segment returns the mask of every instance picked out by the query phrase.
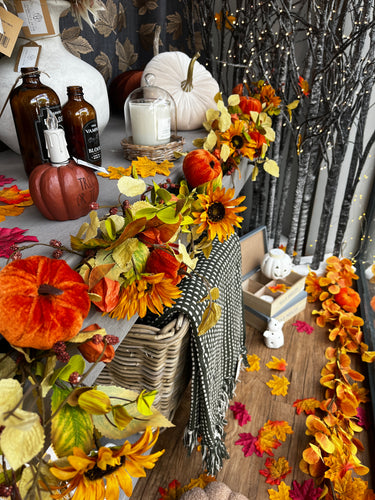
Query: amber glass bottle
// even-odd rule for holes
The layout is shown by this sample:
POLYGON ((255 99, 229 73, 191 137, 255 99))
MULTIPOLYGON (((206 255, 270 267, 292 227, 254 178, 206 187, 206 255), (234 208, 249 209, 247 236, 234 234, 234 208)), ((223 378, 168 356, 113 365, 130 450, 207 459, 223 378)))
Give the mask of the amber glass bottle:
POLYGON ((48 108, 53 111, 59 123, 59 127, 62 127, 62 119, 61 106, 59 98, 55 91, 41 82, 39 77, 40 73, 36 67, 30 68, 21 68, 22 83, 13 89, 10 95, 10 103, 20 148, 25 170, 28 176, 37 165, 47 162, 49 158, 44 137, 44 131, 46 127, 45 121, 48 108))
POLYGON ((97 121, 95 109, 92 105, 85 101, 82 87, 78 86, 70 86, 67 88, 68 100, 62 108, 63 121, 69 152, 71 156, 99 166, 101 165, 101 151, 97 121))

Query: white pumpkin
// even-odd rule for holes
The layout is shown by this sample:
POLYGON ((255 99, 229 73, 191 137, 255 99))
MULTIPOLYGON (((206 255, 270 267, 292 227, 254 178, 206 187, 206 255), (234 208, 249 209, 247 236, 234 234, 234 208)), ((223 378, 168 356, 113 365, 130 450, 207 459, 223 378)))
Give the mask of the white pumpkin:
POLYGON ((177 51, 163 52, 153 57, 146 66, 143 72, 141 86, 147 86, 146 80, 147 75, 151 74, 155 77, 152 84, 165 90, 171 94, 176 104, 177 120, 177 130, 194 130, 202 127, 203 122, 206 120, 206 111, 211 108, 216 109, 216 104, 214 98, 219 91, 219 85, 208 70, 196 60, 199 56, 198 53, 192 60, 184 53, 177 51))
POLYGON ((289 255, 282 250, 277 248, 276 249, 272 249, 265 255, 261 264, 261 271, 267 278, 272 279, 282 279, 288 276, 292 269, 292 260, 289 255))

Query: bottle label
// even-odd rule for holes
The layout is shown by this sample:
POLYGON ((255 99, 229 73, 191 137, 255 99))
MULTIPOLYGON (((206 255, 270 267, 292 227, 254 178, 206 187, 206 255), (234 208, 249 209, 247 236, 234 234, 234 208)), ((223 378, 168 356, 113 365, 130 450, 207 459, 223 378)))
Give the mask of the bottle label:
POLYGON ((86 123, 83 127, 82 131, 84 140, 86 155, 86 160, 90 162, 97 162, 101 161, 101 148, 99 138, 99 131, 96 119, 93 119, 86 123))
POLYGON ((54 113, 56 118, 58 122, 58 126, 63 129, 63 120, 62 113, 60 105, 54 105, 47 107, 40 107, 37 114, 37 117, 34 123, 35 127, 36 135, 38 140, 41 158, 43 163, 48 162, 49 160, 49 154, 46 145, 45 137, 44 136, 44 132, 47 128, 46 122, 47 116, 47 109, 49 109, 54 113))

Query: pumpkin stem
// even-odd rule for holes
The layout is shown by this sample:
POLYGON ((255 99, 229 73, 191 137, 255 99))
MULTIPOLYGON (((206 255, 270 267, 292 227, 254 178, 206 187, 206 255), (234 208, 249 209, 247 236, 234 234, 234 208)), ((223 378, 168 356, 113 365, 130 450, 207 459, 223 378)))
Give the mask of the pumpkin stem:
POLYGON ((187 78, 181 82, 181 87, 184 92, 190 92, 193 88, 193 69, 195 61, 200 57, 200 53, 198 51, 190 61, 187 74, 187 78))
POLYGON ((60 289, 53 286, 49 284, 41 284, 38 288, 38 294, 41 295, 59 295, 63 294, 63 290, 60 289))

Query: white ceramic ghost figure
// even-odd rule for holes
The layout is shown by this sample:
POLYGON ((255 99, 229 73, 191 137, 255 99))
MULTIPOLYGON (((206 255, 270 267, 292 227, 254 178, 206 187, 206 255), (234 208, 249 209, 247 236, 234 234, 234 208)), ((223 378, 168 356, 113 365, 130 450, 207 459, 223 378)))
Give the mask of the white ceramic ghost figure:
POLYGON ((284 344, 284 337, 282 327, 284 323, 277 320, 271 317, 268 322, 267 329, 263 334, 265 345, 269 348, 281 348, 284 344))

